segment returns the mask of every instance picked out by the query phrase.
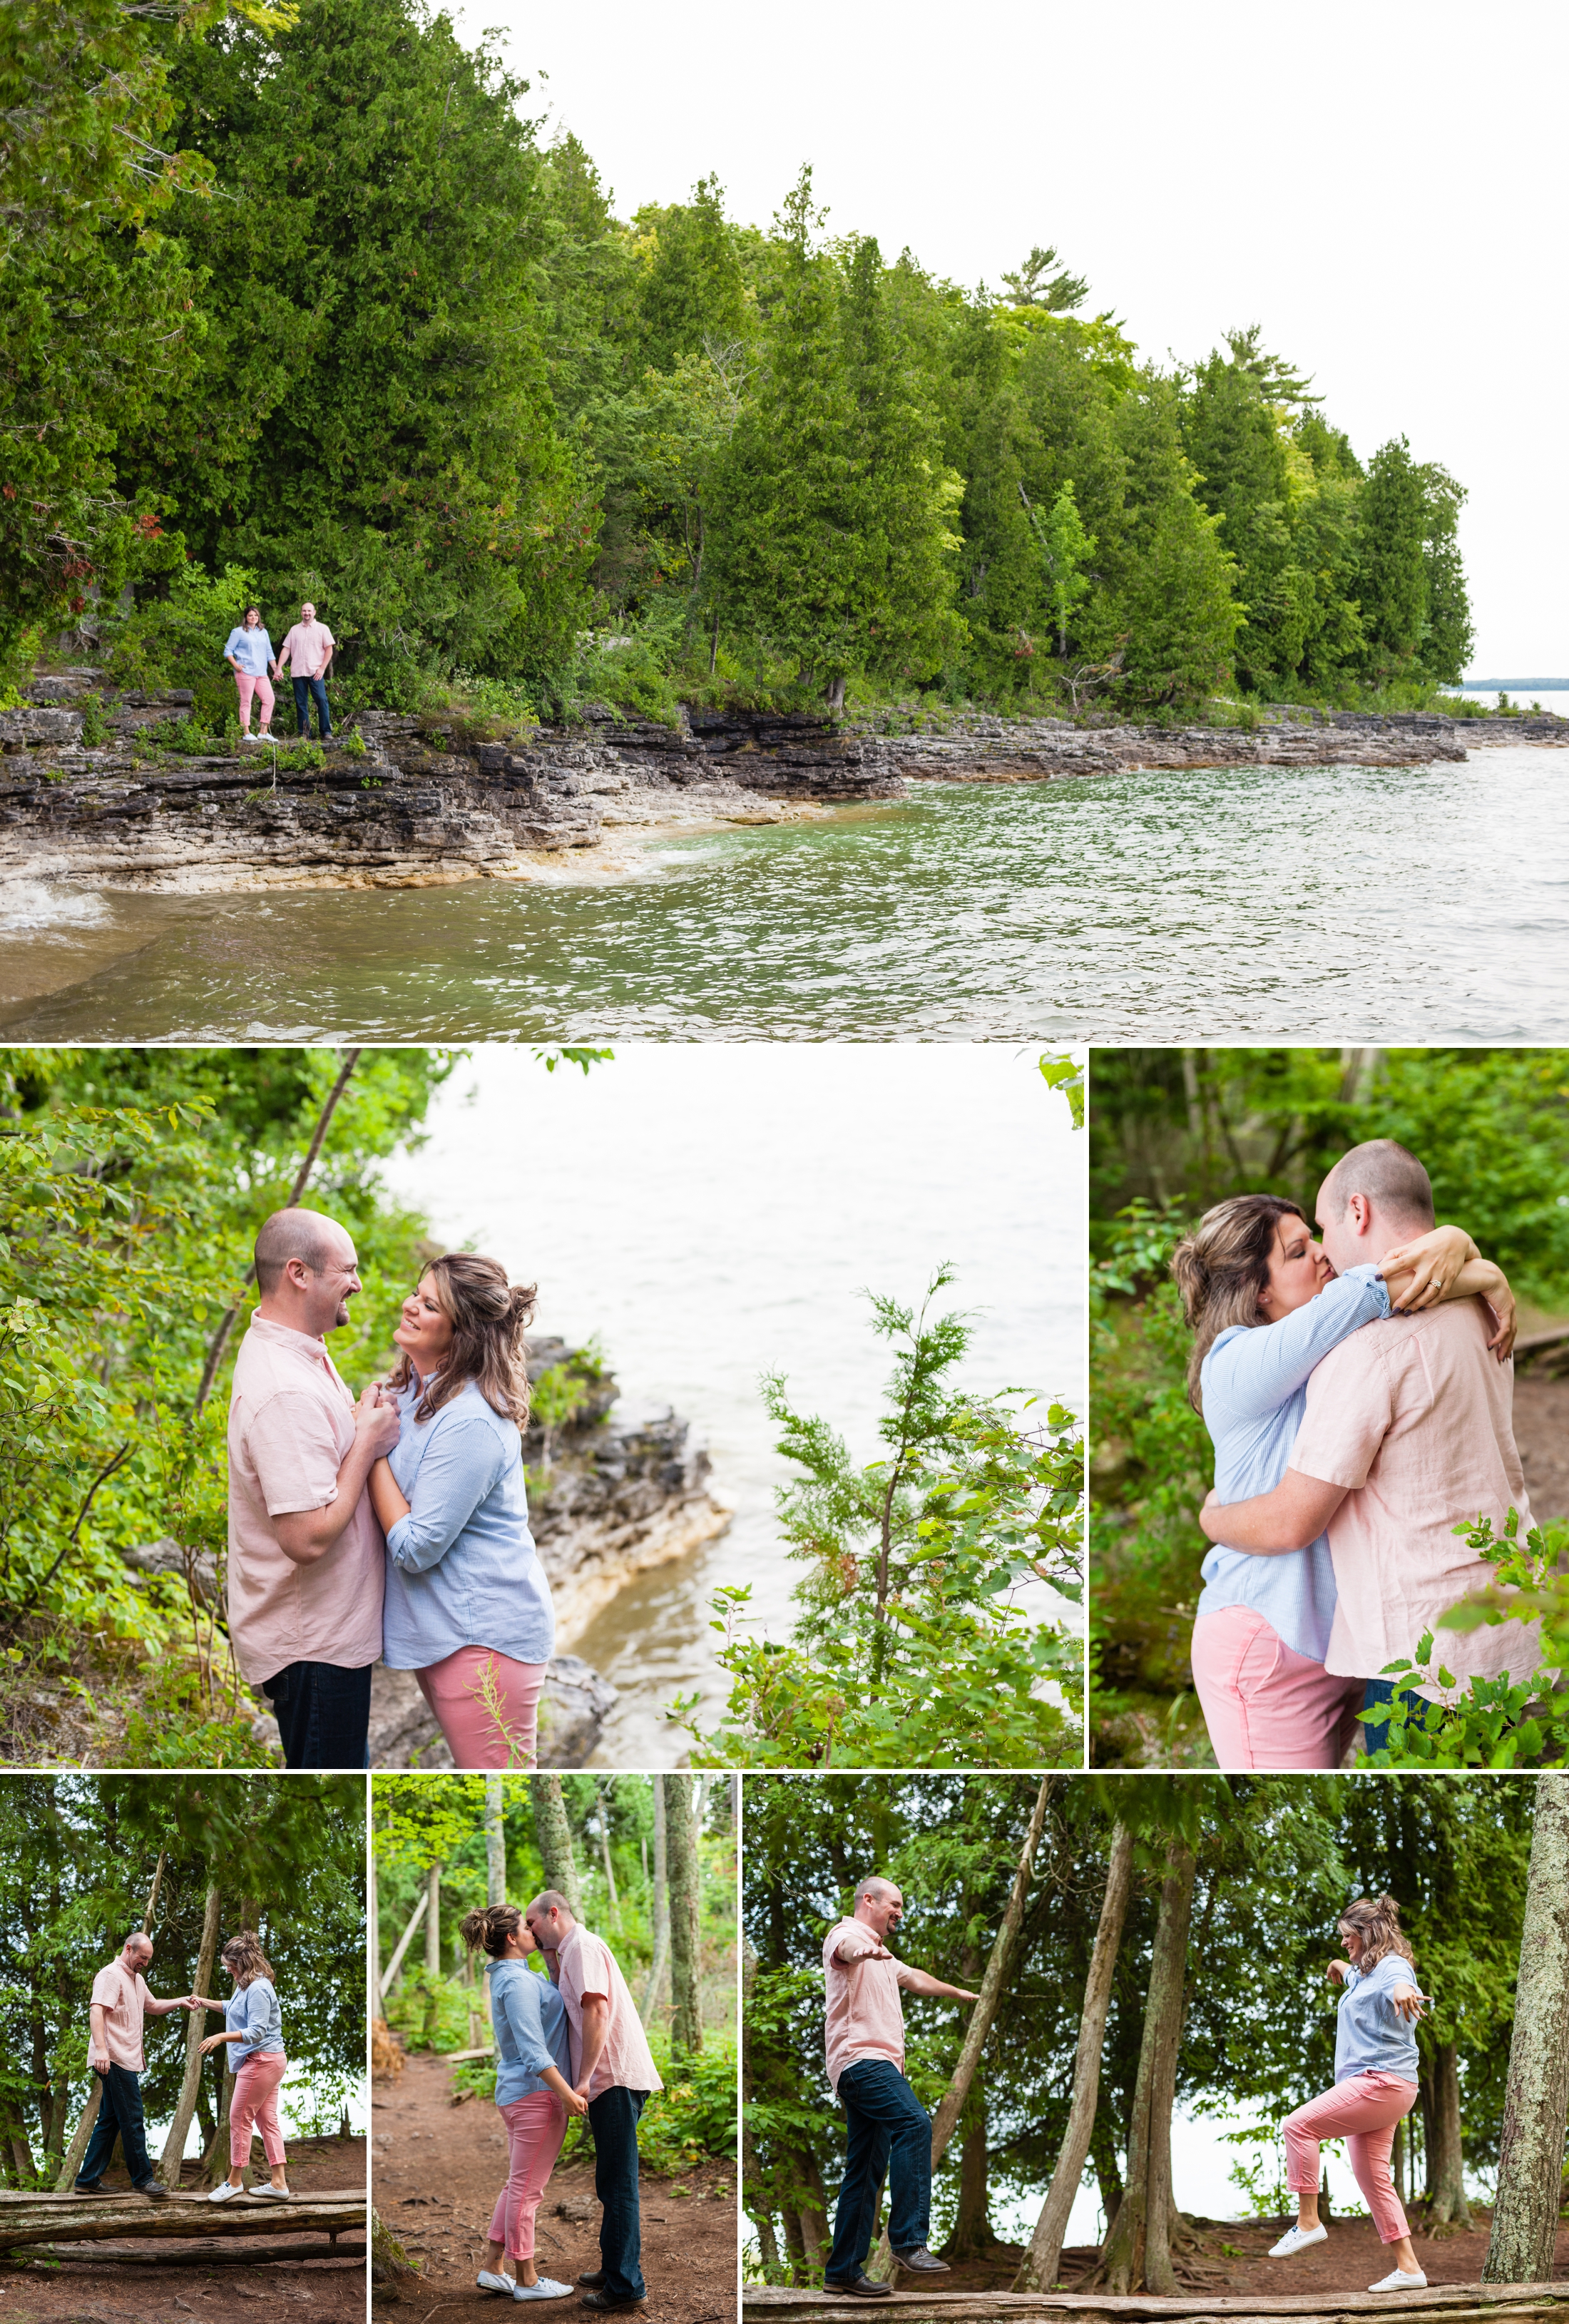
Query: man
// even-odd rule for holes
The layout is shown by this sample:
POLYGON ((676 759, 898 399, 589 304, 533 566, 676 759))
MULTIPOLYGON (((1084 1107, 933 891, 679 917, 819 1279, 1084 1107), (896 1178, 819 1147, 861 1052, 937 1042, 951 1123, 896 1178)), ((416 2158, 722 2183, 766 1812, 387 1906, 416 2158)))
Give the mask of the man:
POLYGON ((143 2029, 144 2013, 159 2016, 198 2006, 193 1996, 162 2001, 152 1996, 144 1979, 155 1950, 150 1938, 138 1932, 126 1939, 120 1955, 96 1973, 91 1997, 88 2066, 102 2078, 102 2096, 91 2138, 74 2184, 77 2193, 104 2193, 103 2180, 118 2135, 134 2189, 153 2199, 166 2199, 170 2190, 154 2178, 148 2155, 139 2078, 144 2068, 143 2029))
POLYGON ((385 1545, 365 1488, 373 1462, 396 1445, 400 1429, 395 1404, 373 1383, 356 1406, 327 1352, 324 1335, 348 1322, 348 1302, 361 1288, 354 1244, 343 1228, 318 1213, 295 1208, 273 1213, 263 1225, 254 1248, 260 1298, 235 1363, 228 1425, 229 1490, 228 1620, 241 1673, 272 1700, 289 1768, 359 1768, 367 1766, 371 1673, 381 1651, 385 1545))
POLYGON ((285 663, 290 665, 298 729, 301 738, 309 736, 309 700, 315 697, 320 739, 324 743, 331 732, 326 680, 337 642, 327 625, 317 621, 315 606, 308 601, 301 604, 300 622, 290 628, 278 652, 276 668, 281 676, 285 663))
POLYGON ((647 2096, 661 2087, 632 1997, 608 1947, 577 1921, 566 1898, 557 1890, 546 1890, 526 1908, 525 1918, 558 1985, 568 2017, 576 2089, 587 2099, 595 2154, 595 2193, 602 2205, 601 2269, 577 2279, 586 2291, 582 2305, 597 2312, 632 2309, 646 2297, 641 2263, 637 2126, 647 2096))
MULTIPOLYGON (((1304 1547, 1326 1529, 1338 1597, 1324 1665, 1329 1674, 1365 1679, 1365 1708, 1386 1707, 1400 1693, 1421 1717, 1419 1699, 1438 1700, 1436 1684, 1407 1691, 1379 1674, 1470 1592, 1491 1584, 1491 1571, 1470 1554, 1454 1528, 1484 1512, 1500 1532, 1508 1508, 1518 1511, 1522 1533, 1532 1522, 1512 1426, 1512 1363, 1500 1364, 1489 1348, 1490 1322, 1480 1300, 1457 1299, 1358 1330, 1321 1360, 1307 1383, 1306 1411, 1284 1479, 1271 1492, 1225 1507, 1208 1499, 1200 1518, 1209 1537, 1259 1554, 1304 1547)), ((1372 1260, 1435 1224, 1432 1187, 1420 1160, 1396 1141, 1380 1139, 1350 1149, 1324 1179, 1315 1208, 1324 1251, 1338 1271, 1372 1260)), ((1442 1660, 1465 1687, 1471 1676, 1527 1675, 1537 1666, 1538 1627, 1507 1623, 1443 1634, 1442 1660)), ((1383 1748, 1388 1723, 1367 1723, 1365 1749, 1383 1748)))
POLYGON ((973 2004, 979 1997, 913 1969, 889 1951, 885 1941, 903 1914, 900 1888, 883 1877, 869 1877, 855 1889, 853 1915, 830 1928, 823 1950, 826 1987, 826 2044, 828 2078, 846 2110, 848 2128, 845 2161, 835 2210, 833 2243, 825 2271, 825 2289, 867 2297, 889 2297, 891 2287, 865 2274, 883 2174, 890 2176, 890 2244, 899 2265, 917 2276, 949 2272, 926 2247, 929 2232, 931 2120, 903 2074, 905 2050, 900 1989, 973 2004))

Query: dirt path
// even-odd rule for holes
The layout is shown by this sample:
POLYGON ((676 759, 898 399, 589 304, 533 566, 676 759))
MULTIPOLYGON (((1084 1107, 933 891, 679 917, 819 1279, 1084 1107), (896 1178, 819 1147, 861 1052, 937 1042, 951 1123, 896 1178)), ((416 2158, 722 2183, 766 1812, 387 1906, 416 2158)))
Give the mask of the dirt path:
MULTIPOLYGON (((0 2324, 143 2324, 143 2319, 180 2324, 191 2316, 208 2324, 237 2324, 279 2313, 319 2319, 323 2324, 360 2324, 365 2313, 365 2272, 363 2261, 326 2260, 276 2264, 158 2265, 117 2259, 113 2246, 101 2246, 93 2258, 56 2266, 0 2264, 0 2324)), ((366 2142, 358 2136, 288 2142, 289 2182, 302 2194, 365 2187, 366 2142)), ((278 2236, 245 2240, 248 2255, 302 2240, 281 2222, 278 2236)), ((129 2178, 118 2161, 105 2176, 106 2185, 129 2192, 129 2178)), ((197 2165, 188 2161, 181 2180, 188 2188, 197 2183, 197 2165)), ((209 2246, 177 2244, 161 2248, 209 2253, 209 2246)))
POLYGON ((1539 1522, 1569 1515, 1569 1380, 1545 1379, 1528 1374, 1515 1380, 1513 1413, 1515 1432, 1534 1515, 1539 1522))
MULTIPOLYGON (((1288 2223, 1194 2221, 1204 2249, 1178 2259, 1182 2295, 1251 2293, 1275 2296, 1365 2292, 1389 2271, 1389 2264, 1369 2218, 1330 2217, 1327 2241, 1288 2261, 1272 2262, 1266 2254, 1288 2223)), ((1427 2236, 1413 2218, 1413 2245, 1430 2285, 1478 2284, 1487 2249, 1491 2213, 1473 2207, 1472 2230, 1455 2235, 1444 2228, 1427 2236)), ((1023 2255, 1021 2247, 999 2244, 987 2258, 956 2263, 942 2288, 957 2292, 1007 2292, 1023 2255)), ((1059 2272, 1063 2289, 1081 2290, 1099 2255, 1094 2246, 1066 2249, 1059 2272)), ((1557 2281, 1569 2281, 1569 2222, 1560 2227, 1555 2274, 1557 2281)))
MULTIPOLYGON (((475 2286, 494 2203, 506 2175, 506 2137, 492 2102, 474 2098, 454 2104, 449 2066, 429 2054, 412 2057, 396 2080, 376 2080, 373 2099, 373 2180, 375 2203, 382 2218, 421 2269, 418 2286, 404 2284, 402 2299, 418 2302, 420 2318, 439 2304, 444 2322, 460 2308, 496 2310, 496 2299, 475 2286)), ((737 2241, 734 2170, 717 2163, 677 2181, 641 2176, 642 2255, 649 2324, 732 2324, 736 2313, 737 2241)), ((566 2282, 599 2266, 599 2208, 594 2198, 592 2161, 575 2159, 554 2173, 539 2214, 538 2252, 540 2273, 566 2282)), ((565 2322, 580 2313, 576 2295, 532 2311, 565 2322)))

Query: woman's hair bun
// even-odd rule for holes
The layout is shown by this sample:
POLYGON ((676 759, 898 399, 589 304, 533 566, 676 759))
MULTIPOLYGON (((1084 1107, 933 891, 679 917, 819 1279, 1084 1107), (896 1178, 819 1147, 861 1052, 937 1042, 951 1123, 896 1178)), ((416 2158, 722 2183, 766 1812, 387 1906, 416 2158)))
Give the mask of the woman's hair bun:
POLYGON ((500 1958, 505 1951, 507 1942, 522 1923, 523 1915, 517 1906, 503 1903, 469 1911, 459 1924, 459 1933, 466 1949, 470 1951, 482 1948, 492 1958, 500 1958))

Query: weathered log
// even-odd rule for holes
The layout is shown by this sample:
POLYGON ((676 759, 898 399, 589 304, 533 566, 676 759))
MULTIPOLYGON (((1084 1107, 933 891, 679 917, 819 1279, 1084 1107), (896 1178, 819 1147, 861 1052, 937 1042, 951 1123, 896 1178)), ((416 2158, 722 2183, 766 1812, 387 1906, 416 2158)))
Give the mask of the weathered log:
MULTIPOLYGON (((1094 2293, 898 2292, 881 2303, 914 2324, 929 2318, 940 2324, 1162 2324, 1168 2319, 1200 2324, 1206 2319, 1223 2319, 1226 2324, 1327 2324, 1375 2312, 1399 2324, 1415 2324, 1440 2310, 1444 2324, 1562 2324, 1569 2310, 1569 2282, 1505 2286, 1479 2283, 1431 2287, 1398 2297, 1354 2292, 1265 2297, 1242 2292, 1193 2297, 1094 2293)), ((748 2286, 743 2292, 743 2313, 753 2324, 812 2324, 847 2305, 842 2297, 802 2288, 748 2286)))
POLYGON ((217 2206, 204 2195, 171 2195, 159 2202, 134 2195, 82 2199, 59 2195, 14 2196, 0 2203, 0 2250, 62 2240, 93 2243, 122 2238, 171 2240, 267 2235, 302 2229, 333 2236, 365 2222, 365 2197, 356 2194, 300 2197, 283 2203, 273 2199, 238 2198, 217 2206))
POLYGON ((116 2251, 106 2253, 97 2246, 87 2250, 79 2246, 34 2246, 29 2254, 30 2262, 56 2264, 71 2261, 100 2269, 106 2265, 154 2267, 189 2266, 208 2270, 216 2266, 257 2266, 277 2264, 365 2263, 367 2247, 365 2244, 317 2242, 270 2246, 260 2250, 249 2246, 235 2248, 212 2244, 199 2250, 116 2251))

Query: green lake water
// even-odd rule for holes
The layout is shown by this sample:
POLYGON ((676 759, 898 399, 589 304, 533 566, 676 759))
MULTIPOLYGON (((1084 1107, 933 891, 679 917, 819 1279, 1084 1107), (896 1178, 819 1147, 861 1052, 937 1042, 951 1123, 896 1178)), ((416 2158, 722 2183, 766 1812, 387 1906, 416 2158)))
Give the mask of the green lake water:
POLYGON ((10 893, 0 929, 0 1009, 12 1036, 41 1039, 554 1038, 1125 1039, 1556 1040, 1569 1035, 1569 751, 1506 745, 1454 766, 1168 770, 1007 786, 916 784, 907 802, 803 824, 728 829, 651 843, 634 878, 176 899, 36 888, 10 893))

